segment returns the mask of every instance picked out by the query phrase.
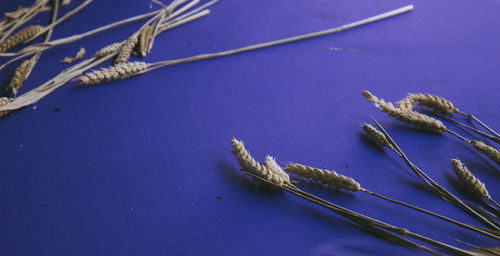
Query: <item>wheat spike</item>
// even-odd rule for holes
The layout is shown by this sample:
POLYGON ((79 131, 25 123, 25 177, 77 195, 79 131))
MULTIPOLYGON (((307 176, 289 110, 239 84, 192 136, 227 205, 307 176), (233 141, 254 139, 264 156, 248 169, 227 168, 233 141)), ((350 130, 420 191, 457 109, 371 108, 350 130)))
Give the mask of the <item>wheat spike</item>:
POLYGON ((134 48, 138 41, 138 35, 139 34, 135 33, 126 40, 121 47, 117 56, 114 63, 116 64, 125 63, 129 58, 134 48))
POLYGON ((98 51, 95 53, 96 57, 103 57, 116 52, 120 49, 123 43, 121 42, 117 42, 110 45, 106 46, 102 48, 98 51))
POLYGON ((281 185, 285 184, 286 185, 293 186, 290 181, 289 175, 285 173, 273 157, 268 155, 265 159, 265 166, 272 174, 273 172, 273 179, 280 181, 276 183, 281 185))
POLYGON ((139 43, 139 53, 141 57, 145 57, 147 54, 148 45, 152 38, 153 34, 153 27, 148 25, 142 31, 139 38, 140 38, 139 43))
POLYGON ((405 110, 412 110, 414 106, 412 102, 407 98, 404 98, 397 102, 396 101, 397 107, 397 108, 405 110))
POLYGON ((484 183, 483 183, 473 175, 463 163, 458 159, 452 159, 452 166, 455 173, 458 179, 470 190, 476 194, 482 197, 489 199, 491 198, 486 188, 484 183))
POLYGON ((481 141, 473 140, 472 141, 471 139, 470 144, 479 151, 487 156, 492 160, 498 164, 500 165, 500 152, 496 149, 493 147, 488 145, 481 141))
POLYGON ((8 50, 21 44, 25 41, 29 39, 34 35, 40 31, 44 27, 37 25, 32 25, 23 29, 7 38, 6 40, 1 43, 0 44, 0 53, 3 52, 8 51, 8 50))
POLYGON ((450 114, 456 113, 460 113, 459 109, 454 106, 452 102, 436 95, 416 93, 409 93, 406 98, 412 103, 412 109, 415 103, 419 103, 417 104, 434 110, 440 112, 450 114))
POLYGON ((386 136, 381 132, 371 125, 365 123, 362 128, 366 133, 368 135, 375 141, 379 143, 381 145, 390 148, 392 148, 392 146, 386 136))
POLYGON ((31 69, 32 59, 28 59, 28 60, 23 61, 17 69, 16 69, 14 74, 8 86, 8 90, 12 90, 11 91, 15 96, 24 81, 28 76, 30 72, 31 69))
POLYGON ((438 120, 423 114, 406 109, 400 109, 395 107, 391 102, 387 102, 382 99, 380 99, 375 96, 368 91, 363 91, 362 94, 368 102, 374 102, 375 106, 379 108, 382 111, 386 113, 390 116, 400 120, 432 132, 441 133, 448 130, 441 121, 438 120))
POLYGON ((127 63, 122 63, 106 68, 102 68, 99 70, 95 70, 88 72, 81 76, 76 78, 76 81, 86 85, 93 84, 97 84, 105 81, 107 82, 120 79, 124 79, 138 74, 144 70, 148 68, 148 64, 144 62, 125 62, 127 63))
POLYGON ((364 191, 360 184, 350 177, 338 174, 334 171, 332 171, 311 167, 299 164, 290 164, 284 169, 289 172, 300 176, 306 178, 340 189, 343 189, 355 192, 358 191, 364 191))
POLYGON ((243 142, 233 138, 232 143, 233 150, 231 151, 235 156, 240 166, 242 171, 250 173, 280 185, 284 185, 284 180, 282 179, 280 174, 275 173, 274 170, 271 170, 257 162, 250 154, 245 148, 243 142))

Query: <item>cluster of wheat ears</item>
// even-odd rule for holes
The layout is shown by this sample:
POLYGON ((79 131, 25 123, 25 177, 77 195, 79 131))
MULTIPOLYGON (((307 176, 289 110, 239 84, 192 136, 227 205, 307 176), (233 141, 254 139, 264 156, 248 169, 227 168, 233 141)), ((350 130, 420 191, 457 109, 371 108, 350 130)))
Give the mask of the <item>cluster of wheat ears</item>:
MULTIPOLYGON (((292 181, 287 173, 303 178, 300 181, 310 181, 320 183, 333 188, 356 192, 363 192, 376 197, 437 218, 473 232, 495 239, 500 240, 500 224, 497 220, 500 210, 500 206, 491 196, 483 183, 458 159, 451 159, 451 167, 461 184, 480 200, 485 198, 488 202, 481 202, 491 209, 487 210, 474 203, 463 201, 440 185, 427 174, 410 161, 406 155, 387 132, 376 120, 372 118, 378 128, 366 123, 361 127, 372 140, 396 153, 425 184, 435 191, 437 196, 447 202, 455 205, 483 223, 487 227, 480 227, 464 223, 423 208, 412 205, 371 191, 363 187, 351 177, 345 176, 331 170, 317 168, 295 163, 289 163, 285 168, 281 168, 274 158, 267 155, 264 166, 256 161, 245 148, 242 142, 236 139, 232 140, 233 151, 242 171, 251 176, 259 183, 266 183, 329 209, 364 228, 376 231, 377 234, 432 253, 440 253, 422 244, 408 240, 404 237, 409 237, 439 248, 447 250, 458 255, 499 255, 499 248, 483 248, 459 241, 476 249, 468 250, 459 248, 410 231, 404 228, 394 226, 347 209, 305 192, 294 185, 298 181, 292 181)), ((500 164, 500 152, 492 146, 477 140, 469 140, 450 130, 440 121, 428 115, 415 111, 416 104, 426 108, 436 115, 447 114, 459 114, 475 120, 491 134, 488 134, 454 120, 454 122, 498 143, 499 135, 492 129, 471 114, 462 113, 449 101, 441 97, 427 94, 413 93, 399 101, 396 105, 378 98, 366 90, 361 93, 369 102, 373 102, 380 110, 397 119, 419 127, 428 131, 439 133, 447 132, 456 136, 466 142, 498 164, 500 164)))

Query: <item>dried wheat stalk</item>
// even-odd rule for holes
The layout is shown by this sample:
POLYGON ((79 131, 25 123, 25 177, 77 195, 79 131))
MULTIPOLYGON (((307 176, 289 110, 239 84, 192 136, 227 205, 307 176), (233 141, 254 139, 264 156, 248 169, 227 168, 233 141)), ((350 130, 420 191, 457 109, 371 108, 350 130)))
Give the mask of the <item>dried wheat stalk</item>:
POLYGON ((118 55, 114 62, 116 64, 125 63, 129 58, 132 52, 138 41, 138 35, 139 34, 135 33, 126 40, 120 48, 118 55))
POLYGON ((360 184, 350 177, 345 176, 339 174, 334 171, 326 170, 307 166, 299 164, 289 164, 285 169, 286 171, 314 181, 320 182, 326 185, 340 189, 343 189, 355 192, 356 191, 364 191, 360 184))
POLYGON ((362 94, 368 102, 374 102, 375 106, 377 107, 382 111, 386 113, 390 116, 400 120, 432 132, 441 133, 448 130, 444 124, 438 120, 423 114, 419 113, 406 109, 401 109, 397 108, 391 103, 378 98, 366 90, 361 92, 362 94))
POLYGON ((265 167, 273 173, 273 177, 275 180, 279 180, 278 184, 284 184, 289 186, 293 186, 291 183, 290 179, 288 174, 286 174, 273 157, 268 155, 265 159, 265 167))
POLYGON ((458 159, 453 159, 451 160, 453 169, 458 179, 471 191, 477 195, 489 199, 491 198, 486 188, 484 183, 483 183, 473 175, 463 163, 458 159))
POLYGON ((411 106, 411 110, 415 105, 416 102, 418 105, 426 107, 434 110, 440 112, 450 114, 456 113, 460 113, 459 109, 454 106, 452 102, 436 95, 416 93, 409 93, 408 96, 399 102, 398 103, 398 108, 401 104, 401 106, 407 107, 411 106), (407 104, 410 103, 411 105, 407 104))
MULTIPOLYGON (((285 180, 283 174, 276 173, 276 169, 270 169, 266 166, 262 165, 255 160, 245 148, 243 142, 233 138, 231 142, 232 142, 233 150, 231 151, 235 156, 242 169, 242 171, 250 173, 269 181, 277 184, 280 186, 286 185, 285 180)), ((289 177, 287 180, 289 181, 289 177)))
POLYGON ((111 66, 107 68, 102 68, 99 70, 95 70, 88 72, 81 76, 74 79, 84 85, 96 84, 101 83, 105 81, 107 82, 115 80, 124 79, 138 74, 148 68, 148 64, 145 62, 139 62, 134 62, 120 63, 114 66, 111 66))
POLYGON ((371 125, 365 123, 362 128, 373 140, 377 142, 381 145, 385 147, 392 148, 392 146, 384 134, 371 125))
POLYGON ((10 90, 14 95, 16 95, 23 82, 24 82, 29 75, 30 71, 31 71, 32 59, 28 59, 28 60, 23 61, 20 65, 15 71, 14 75, 11 80, 6 90, 10 90))
POLYGON ((496 149, 493 147, 488 145, 481 141, 473 140, 471 140, 470 143, 473 147, 490 158, 492 160, 498 164, 500 165, 500 152, 496 149))
POLYGON ((29 26, 9 37, 4 41, 0 43, 0 53, 8 50, 21 44, 30 38, 34 35, 41 31, 43 27, 39 25, 32 25, 30 26, 29 26))
POLYGON ((96 52, 95 56, 99 57, 103 57, 109 55, 109 54, 117 52, 121 47, 123 43, 124 42, 118 42, 111 44, 100 49, 100 50, 96 52))

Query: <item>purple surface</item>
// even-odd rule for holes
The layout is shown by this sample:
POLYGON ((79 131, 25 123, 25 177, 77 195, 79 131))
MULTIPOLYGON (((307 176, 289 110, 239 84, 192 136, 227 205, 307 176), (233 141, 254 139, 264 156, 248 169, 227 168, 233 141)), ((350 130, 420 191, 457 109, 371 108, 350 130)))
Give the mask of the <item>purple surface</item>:
MULTIPOLYGON (((255 186, 243 175, 229 150, 232 136, 243 140, 251 153, 261 162, 266 154, 274 155, 280 163, 295 162, 332 169, 354 178, 370 190, 423 207, 473 225, 481 224, 462 211, 434 196, 393 153, 378 148, 361 134, 360 122, 369 120, 369 115, 375 116, 403 148, 412 160, 440 183, 462 198, 471 200, 454 180, 449 159, 458 156, 486 184, 492 196, 500 200, 499 167, 451 136, 425 133, 386 117, 361 97, 360 90, 367 89, 389 101, 396 101, 409 92, 430 92, 449 98, 463 111, 472 113, 499 130, 500 85, 500 2, 495 0, 473 1, 437 1, 417 1, 413 12, 334 35, 218 59, 170 67, 127 80, 85 88, 69 83, 39 102, 0 121, 1 146, 0 191, 0 255, 422 255, 426 254, 376 238, 334 214, 291 195, 255 186)), ((213 6, 209 16, 162 34, 146 61, 155 61, 229 49, 338 26, 412 3, 408 1, 259 0, 255 1, 222 1, 213 6)), ((435 219, 363 194, 334 191, 307 184, 299 184, 301 188, 346 207, 457 246, 452 237, 482 246, 499 246, 496 242, 435 219)), ((54 30, 54 39, 81 32, 150 10, 148 1, 121 1, 99 0, 54 30)), ((44 53, 21 93, 42 83, 66 67, 60 60, 77 52, 81 45, 87 49, 87 57, 104 45, 123 39, 141 25, 134 23, 44 53)), ((0 11, 5 12, 32 1, 3 1, 0 11)), ((1 82, 8 82, 16 64, 1 72, 1 82)), ((34 21, 45 25, 49 14, 41 14, 34 21)), ((81 2, 74 0, 70 7, 61 7, 62 14, 81 2)), ((452 124, 448 126, 470 136, 452 124)))

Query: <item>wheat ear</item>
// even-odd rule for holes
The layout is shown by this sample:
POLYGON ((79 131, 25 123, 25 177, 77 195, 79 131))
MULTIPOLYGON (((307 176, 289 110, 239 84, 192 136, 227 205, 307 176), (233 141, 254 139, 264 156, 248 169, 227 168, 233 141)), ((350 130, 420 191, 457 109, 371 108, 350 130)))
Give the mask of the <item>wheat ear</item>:
POLYGON ((37 33, 42 30, 43 27, 38 25, 32 25, 23 29, 11 36, 1 43, 0 44, 0 53, 8 50, 23 43, 23 42, 27 40, 37 33))
POLYGON ((397 108, 391 103, 378 98, 368 91, 364 90, 362 94, 368 102, 374 102, 375 106, 390 116, 400 120, 432 132, 441 133, 448 130, 444 124, 438 120, 423 114, 419 113, 406 109, 401 109, 397 108))
POLYGON ((387 137, 381 132, 371 125, 365 123, 362 127, 366 134, 370 136, 373 140, 377 142, 384 147, 393 148, 393 147, 387 139, 387 137))
POLYGON ((415 103, 419 103, 417 104, 434 110, 440 112, 450 114, 456 113, 460 113, 459 109, 454 106, 452 102, 436 95, 417 93, 409 93, 407 97, 402 101, 408 100, 411 104, 412 109, 415 103))
POLYGON ((134 48, 138 41, 138 35, 139 34, 135 33, 126 40, 121 47, 117 56, 114 63, 116 64, 125 63, 129 58, 134 48))
POLYGON ((17 69, 16 69, 14 74, 6 90, 10 90, 15 96, 22 84, 28 76, 31 70, 32 59, 28 59, 28 60, 23 61, 17 69))
POLYGON ((124 79, 139 74, 146 69, 147 69, 148 65, 146 62, 125 62, 127 63, 122 63, 106 68, 102 68, 99 70, 93 70, 88 72, 83 75, 76 78, 75 80, 85 85, 101 83, 105 81, 107 82, 116 80, 120 79, 124 79))
POLYGON ((487 156, 492 160, 498 164, 500 165, 500 152, 496 149, 493 147, 488 145, 481 141, 473 140, 471 140, 470 143, 474 148, 487 156))
POLYGON ((231 151, 235 156, 240 166, 242 171, 252 174, 277 184, 281 186, 285 184, 284 180, 280 174, 276 173, 274 169, 269 169, 265 166, 256 161, 245 148, 243 142, 233 138, 231 142, 232 144, 233 150, 231 151))
POLYGON ((317 182, 320 182, 326 185, 340 189, 343 189, 355 192, 358 191, 364 191, 360 184, 350 177, 345 176, 337 173, 333 171, 311 167, 299 164, 289 164, 285 169, 286 171, 317 182))
POLYGON ((117 42, 112 44, 111 44, 102 48, 96 52, 95 56, 98 57, 103 57, 116 52, 120 49, 123 43, 124 42, 117 42))
MULTIPOLYGON (((0 99, 0 106, 2 106, 6 105, 14 100, 12 98, 2 97, 0 99)), ((4 111, 0 111, 0 117, 2 117, 10 113, 12 111, 6 110, 4 111)))
POLYGON ((458 179, 470 190, 474 193, 482 197, 489 199, 491 198, 486 188, 484 183, 483 183, 473 175, 463 163, 458 159, 453 159, 451 160, 453 169, 458 179))
POLYGON ((268 155, 265 159, 265 166, 272 174, 273 172, 273 177, 274 179, 279 181, 278 184, 284 184, 289 186, 293 186, 290 181, 289 175, 286 173, 284 171, 279 165, 273 157, 268 155))
POLYGON ((139 53, 141 57, 145 57, 147 54, 148 49, 148 45, 152 38, 154 29, 153 27, 148 25, 142 31, 139 38, 139 53))

